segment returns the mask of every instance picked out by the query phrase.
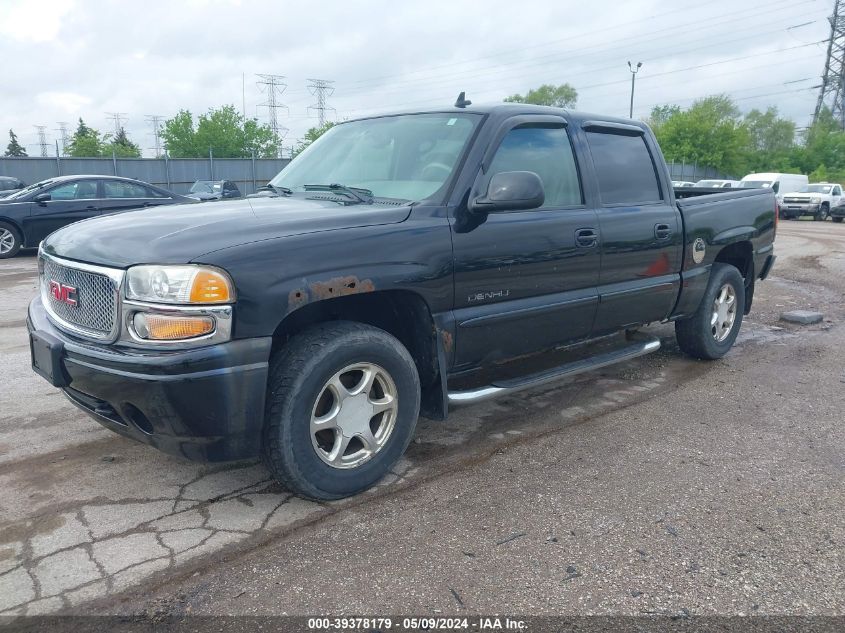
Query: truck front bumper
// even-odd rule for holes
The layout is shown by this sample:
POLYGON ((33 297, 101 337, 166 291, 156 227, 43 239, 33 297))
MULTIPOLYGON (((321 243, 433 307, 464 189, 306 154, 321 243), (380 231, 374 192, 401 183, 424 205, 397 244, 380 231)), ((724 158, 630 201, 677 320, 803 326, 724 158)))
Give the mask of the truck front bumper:
POLYGON ((150 445, 167 453, 198 461, 229 461, 251 458, 259 455, 269 357, 272 341, 271 337, 236 340, 206 347, 177 351, 137 350, 90 344, 71 337, 56 328, 49 320, 39 297, 30 303, 27 322, 34 370, 63 391, 70 401, 108 429, 150 445))
POLYGON ((816 215, 820 208, 821 204, 787 203, 782 203, 780 206, 781 217, 786 218, 799 217, 803 215, 816 215))

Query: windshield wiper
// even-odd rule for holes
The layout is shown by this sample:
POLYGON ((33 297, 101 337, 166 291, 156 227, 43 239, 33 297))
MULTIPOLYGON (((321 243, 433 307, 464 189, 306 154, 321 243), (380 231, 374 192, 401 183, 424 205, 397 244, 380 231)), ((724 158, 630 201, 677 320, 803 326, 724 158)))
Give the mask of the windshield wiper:
POLYGON ((374 195, 372 191, 368 189, 348 186, 336 183, 326 185, 320 184, 306 184, 302 187, 307 191, 331 191, 345 194, 360 203, 368 204, 372 204, 374 195))
POLYGON ((266 185, 258 188, 259 191, 264 190, 270 190, 278 195, 292 195, 293 191, 287 187, 274 185, 270 183, 266 185))

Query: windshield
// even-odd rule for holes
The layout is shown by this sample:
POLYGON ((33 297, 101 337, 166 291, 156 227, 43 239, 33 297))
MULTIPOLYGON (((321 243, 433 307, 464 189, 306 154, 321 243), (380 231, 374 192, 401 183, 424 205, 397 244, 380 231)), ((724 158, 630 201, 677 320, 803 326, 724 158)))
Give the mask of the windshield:
POLYGON ((190 190, 191 193, 212 193, 222 190, 222 182, 204 181, 196 181, 192 186, 190 190))
POLYGON ((723 181, 717 180, 702 180, 695 183, 695 186, 700 187, 721 187, 723 181))
POLYGON ((48 185, 52 184, 53 180, 45 180, 28 186, 4 198, 4 200, 18 199, 22 198, 31 193, 48 185))
POLYGON ((816 184, 803 187, 800 191, 802 193, 818 193, 829 194, 831 191, 833 185, 827 185, 816 184))
POLYGON ((741 181, 741 188, 764 188, 773 186, 771 181, 741 181))
POLYGON ((427 113, 385 117, 350 122, 335 126, 313 143, 271 181, 271 185, 297 191, 305 191, 305 185, 320 185, 339 184, 371 191, 374 197, 417 201, 430 197, 440 190, 449 179, 480 117, 474 114, 427 113))

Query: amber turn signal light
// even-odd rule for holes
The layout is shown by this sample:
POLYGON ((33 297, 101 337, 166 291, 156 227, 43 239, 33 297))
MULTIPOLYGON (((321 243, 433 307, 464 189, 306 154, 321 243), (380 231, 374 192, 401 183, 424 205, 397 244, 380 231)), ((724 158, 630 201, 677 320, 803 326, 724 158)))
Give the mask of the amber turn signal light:
POLYGON ((224 303, 231 301, 231 294, 228 280, 223 275, 211 270, 200 270, 195 276, 192 282, 190 296, 190 303, 224 303))
POLYGON ((133 322, 135 333, 141 338, 147 340, 178 340, 196 338, 213 332, 215 328, 214 318, 208 316, 176 315, 168 315, 138 312, 134 315, 133 322))

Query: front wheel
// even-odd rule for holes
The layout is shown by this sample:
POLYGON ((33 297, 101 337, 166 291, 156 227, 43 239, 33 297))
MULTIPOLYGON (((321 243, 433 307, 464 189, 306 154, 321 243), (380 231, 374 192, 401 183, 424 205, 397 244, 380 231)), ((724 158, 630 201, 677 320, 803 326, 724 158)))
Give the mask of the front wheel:
POLYGON ((0 259, 9 258, 14 257, 19 252, 22 245, 20 234, 14 226, 5 222, 0 222, 0 259))
POLYGON ((814 218, 814 220, 819 221, 825 221, 827 218, 829 213, 829 209, 827 205, 823 204, 814 218))
POLYGON ((712 265, 709 283, 697 311, 690 318, 677 321, 675 325, 677 341, 682 351, 693 357, 706 360, 715 360, 725 355, 734 344, 742 322, 745 299, 745 287, 743 277, 735 267, 727 264, 718 263, 712 265))
POLYGON ((836 223, 840 223, 843 222, 843 217, 832 217, 832 221, 836 223))
POLYGON ((299 496, 327 501, 353 495, 372 486, 388 473, 404 452, 413 436, 420 405, 420 385, 416 365, 402 343, 385 331, 365 324, 337 321, 315 326, 294 337, 272 360, 268 388, 263 444, 264 461, 277 480, 299 496))

